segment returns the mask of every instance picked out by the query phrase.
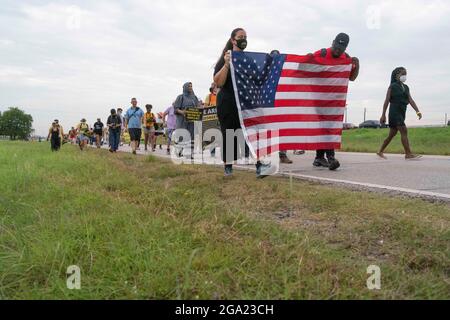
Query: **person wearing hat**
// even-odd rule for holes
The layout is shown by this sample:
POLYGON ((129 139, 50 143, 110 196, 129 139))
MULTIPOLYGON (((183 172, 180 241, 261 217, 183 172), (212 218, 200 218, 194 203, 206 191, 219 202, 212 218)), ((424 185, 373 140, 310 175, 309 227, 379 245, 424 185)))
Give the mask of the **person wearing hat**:
MULTIPOLYGON (((345 57, 350 58, 350 56, 346 52, 350 39, 348 35, 344 33, 338 34, 333 42, 331 47, 327 49, 322 49, 314 53, 314 57, 319 57, 331 59, 340 59, 345 57)), ((326 167, 331 170, 335 170, 340 167, 340 163, 335 157, 335 152, 332 148, 328 150, 317 150, 315 160, 313 164, 316 167, 326 167), (328 157, 325 160, 325 154, 328 157)), ((349 78, 350 81, 355 81, 359 74, 359 59, 355 57, 352 57, 352 67, 349 78)))
POLYGON ((83 151, 89 142, 89 132, 90 128, 86 121, 87 120, 83 118, 77 126, 76 131, 77 129, 79 147, 81 151, 83 151))
POLYGON ((111 109, 110 114, 110 115, 107 120, 107 126, 109 130, 109 141, 110 147, 109 151, 112 153, 117 151, 119 147, 121 130, 122 125, 122 121, 119 115, 117 114, 115 109, 111 109))
POLYGON ((95 136, 96 147, 99 148, 101 148, 101 143, 102 141, 104 124, 102 123, 100 118, 97 118, 97 122, 94 123, 93 128, 93 132, 95 136))

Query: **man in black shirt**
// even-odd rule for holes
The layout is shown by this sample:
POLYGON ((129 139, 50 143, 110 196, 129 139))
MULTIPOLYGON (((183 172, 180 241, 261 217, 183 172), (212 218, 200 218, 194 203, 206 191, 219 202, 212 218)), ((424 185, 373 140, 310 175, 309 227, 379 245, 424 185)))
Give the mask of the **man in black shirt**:
POLYGON ((109 129, 109 141, 110 147, 109 151, 112 153, 113 152, 117 152, 117 151, 119 147, 120 138, 122 123, 121 117, 117 114, 115 109, 111 109, 111 115, 108 117, 107 122, 107 126, 109 129))
POLYGON ((100 118, 98 118, 96 123, 94 123, 93 127, 94 135, 95 133, 96 144, 97 148, 101 148, 101 142, 103 134, 103 130, 104 124, 102 123, 100 118))

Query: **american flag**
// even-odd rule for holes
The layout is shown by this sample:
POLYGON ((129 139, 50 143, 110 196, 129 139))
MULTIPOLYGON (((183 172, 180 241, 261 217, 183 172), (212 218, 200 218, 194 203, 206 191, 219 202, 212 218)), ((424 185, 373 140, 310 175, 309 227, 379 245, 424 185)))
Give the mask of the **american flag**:
POLYGON ((231 59, 231 69, 234 89, 244 135, 251 150, 255 155, 262 156, 282 150, 303 150, 340 149, 344 115, 345 111, 349 79, 352 66, 352 58, 345 57, 334 59, 318 57, 311 55, 304 56, 284 54, 271 55, 263 53, 241 52, 233 52, 231 59))

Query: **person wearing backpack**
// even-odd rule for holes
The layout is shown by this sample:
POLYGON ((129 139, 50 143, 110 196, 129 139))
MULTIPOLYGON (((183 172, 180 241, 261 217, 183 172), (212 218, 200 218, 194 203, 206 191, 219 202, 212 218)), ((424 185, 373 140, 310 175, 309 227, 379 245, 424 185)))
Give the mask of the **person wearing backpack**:
POLYGON ((144 112, 137 105, 137 99, 132 97, 131 104, 131 108, 129 108, 125 114, 125 126, 128 130, 130 137, 131 142, 130 144, 133 154, 136 155, 136 150, 138 146, 140 139, 141 141, 142 131, 141 127, 143 122, 144 112))
POLYGON ((88 124, 86 123, 86 119, 82 118, 80 122, 77 127, 78 140, 79 146, 81 151, 83 151, 86 146, 89 142, 89 138, 90 134, 89 135, 90 128, 88 124))
MULTIPOLYGON (((344 33, 338 34, 333 42, 331 47, 327 49, 322 49, 314 53, 314 57, 319 57, 333 59, 339 59, 344 57, 351 58, 346 52, 350 39, 348 35, 344 33)), ((313 164, 316 167, 326 167, 331 170, 335 170, 340 167, 340 163, 335 157, 335 150, 330 149, 328 150, 317 150, 315 160, 313 164), (328 157, 325 160, 325 154, 328 157)), ((359 74, 359 59, 355 57, 352 57, 352 67, 349 78, 350 81, 355 81, 359 74)))

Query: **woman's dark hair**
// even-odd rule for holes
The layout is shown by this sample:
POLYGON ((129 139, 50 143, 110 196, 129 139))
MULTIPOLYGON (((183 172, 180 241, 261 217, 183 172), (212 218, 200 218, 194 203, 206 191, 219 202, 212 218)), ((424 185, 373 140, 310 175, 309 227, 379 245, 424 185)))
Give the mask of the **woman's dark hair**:
POLYGON ((406 71, 406 68, 402 67, 398 67, 396 68, 392 71, 391 78, 391 84, 392 84, 398 81, 397 77, 402 71, 406 71))
POLYGON ((216 65, 223 64, 225 63, 224 56, 226 52, 233 49, 233 45, 231 41, 231 39, 234 39, 236 35, 239 31, 244 31, 244 29, 242 28, 237 28, 232 31, 230 38, 226 44, 222 52, 222 53, 217 62, 216 65))

